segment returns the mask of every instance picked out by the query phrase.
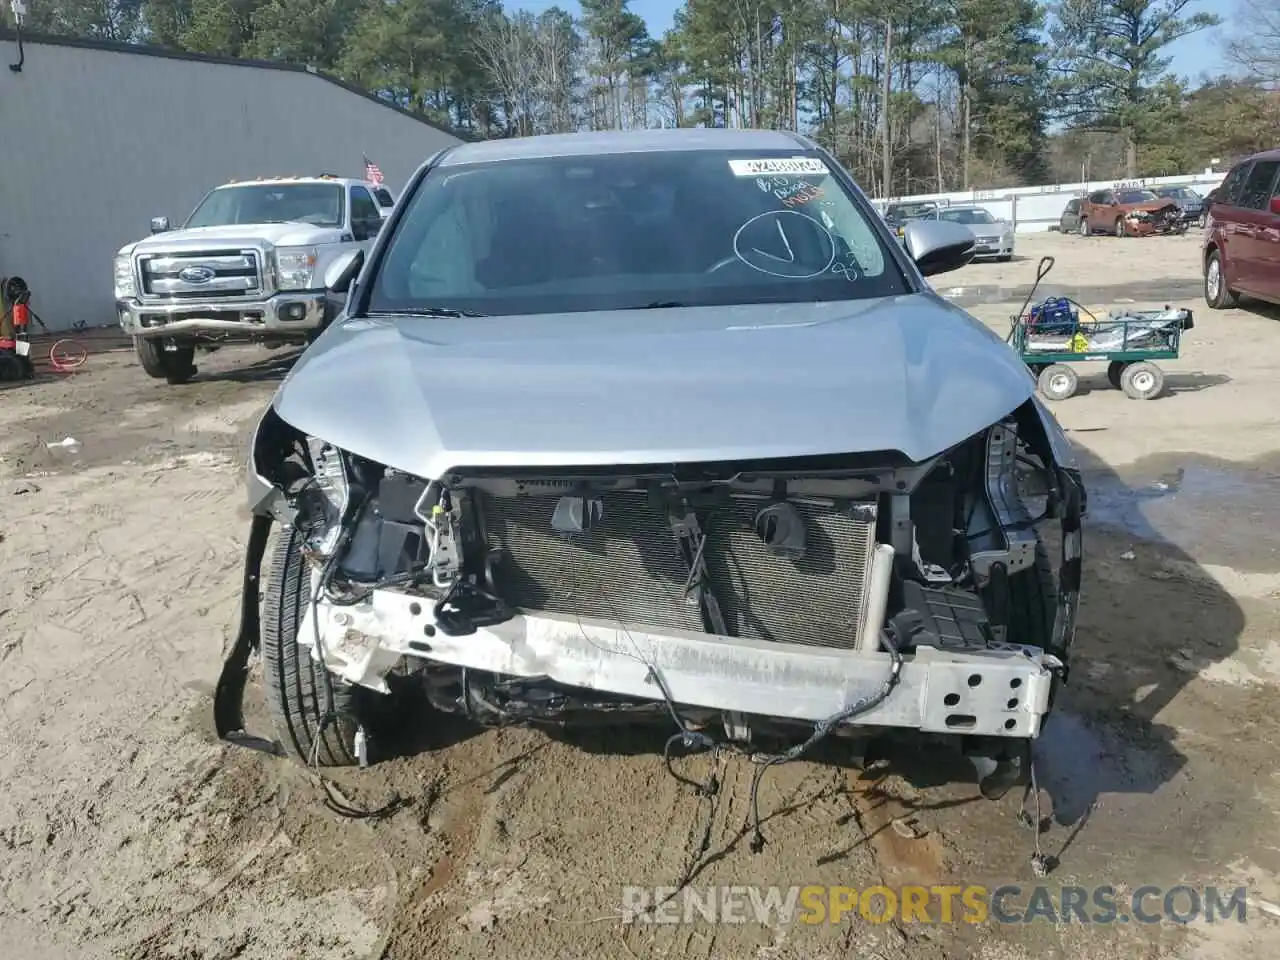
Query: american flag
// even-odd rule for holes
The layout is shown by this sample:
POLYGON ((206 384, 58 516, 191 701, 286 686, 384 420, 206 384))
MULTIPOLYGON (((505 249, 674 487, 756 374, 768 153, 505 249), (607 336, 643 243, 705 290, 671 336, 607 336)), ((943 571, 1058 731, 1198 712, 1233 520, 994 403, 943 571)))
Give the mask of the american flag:
POLYGON ((379 186, 383 181, 383 175, 379 167, 366 156, 364 156, 365 175, 367 181, 379 186))

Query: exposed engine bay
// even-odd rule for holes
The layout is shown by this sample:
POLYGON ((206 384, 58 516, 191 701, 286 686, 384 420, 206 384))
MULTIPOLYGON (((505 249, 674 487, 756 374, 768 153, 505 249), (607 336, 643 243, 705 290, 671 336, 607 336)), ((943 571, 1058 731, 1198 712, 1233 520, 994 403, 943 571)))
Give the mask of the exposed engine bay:
POLYGON ((675 713, 692 726, 722 723, 731 738, 749 740, 756 725, 829 723, 835 733, 860 725, 904 727, 976 737, 1035 738, 1066 667, 1079 589, 1082 486, 1045 424, 1056 426, 1032 399, 1005 420, 922 464, 891 454, 817 457, 797 460, 553 470, 459 469, 433 482, 379 465, 298 433, 270 412, 255 435, 252 465, 262 494, 255 511, 289 525, 309 566, 312 595, 297 641, 340 682, 386 693, 407 682, 419 685, 435 708, 493 722, 565 720, 579 714, 675 713), (1053 515, 1062 523, 1062 556, 1055 574, 1035 525, 1053 515), (1042 489, 1033 498, 1019 489, 1036 477, 1042 489))
POLYGON ((1128 212, 1124 217, 1130 231, 1141 235, 1158 234, 1184 234, 1188 227, 1188 221, 1183 218, 1181 209, 1174 202, 1155 210, 1138 209, 1128 212))

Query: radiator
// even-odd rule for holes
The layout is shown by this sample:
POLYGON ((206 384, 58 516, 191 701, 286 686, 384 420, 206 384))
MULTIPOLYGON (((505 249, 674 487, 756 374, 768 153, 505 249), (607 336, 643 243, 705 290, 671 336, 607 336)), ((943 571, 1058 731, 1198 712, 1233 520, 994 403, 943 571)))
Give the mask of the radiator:
MULTIPOLYGON (((553 531, 550 521, 559 496, 483 497, 480 502, 487 539, 499 556, 493 570, 496 588, 507 602, 521 609, 604 618, 637 625, 703 631, 704 623, 699 606, 684 594, 688 570, 665 513, 642 493, 603 494, 603 518, 591 531, 570 538, 553 531)), ((773 556, 755 533, 755 516, 765 501, 735 498, 705 519, 708 539, 704 553, 710 588, 718 602, 728 635, 845 648, 853 648, 860 628, 875 532, 874 507, 794 504, 806 523, 806 554, 797 561, 773 556)))

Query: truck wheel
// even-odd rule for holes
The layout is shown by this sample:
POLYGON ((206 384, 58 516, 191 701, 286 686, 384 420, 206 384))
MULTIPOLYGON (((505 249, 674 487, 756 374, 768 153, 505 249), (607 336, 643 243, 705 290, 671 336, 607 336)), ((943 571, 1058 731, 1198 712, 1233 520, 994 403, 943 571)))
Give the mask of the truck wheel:
POLYGON ((301 551, 301 535, 291 525, 281 530, 266 577, 262 615, 261 649, 266 703, 279 739, 289 756, 302 763, 324 766, 348 766, 357 763, 355 740, 357 728, 352 689, 333 677, 297 641, 298 630, 311 599, 309 569, 301 551), (335 717, 327 724, 317 744, 315 738, 325 711, 327 686, 331 683, 335 717))
POLYGON ((1236 306, 1238 302, 1238 296, 1228 288, 1221 258, 1219 251, 1214 250, 1209 253, 1205 263, 1204 282, 1204 294, 1207 304, 1214 309, 1226 309, 1236 306))
POLYGON ((1043 369, 1038 376, 1038 385, 1041 392, 1046 398, 1052 401, 1059 401, 1067 399, 1075 394, 1078 386, 1078 376, 1072 368, 1065 364, 1051 364, 1043 369))
POLYGON ((1121 375, 1121 388, 1129 399, 1146 400, 1158 397, 1164 390, 1164 373, 1155 363, 1140 361, 1126 366, 1121 375))
POLYGON ((137 337, 134 341, 135 348, 139 361, 145 372, 153 378, 164 379, 171 384, 180 384, 188 382, 196 373, 194 362, 195 346, 180 346, 175 351, 165 351, 162 339, 137 337))
POLYGON ((1081 218, 1078 224, 1078 232, 1081 237, 1089 237, 1091 234, 1091 230, 1089 222, 1087 219, 1081 218))
POLYGON ((1127 235, 1123 217, 1121 217, 1116 219, 1115 224, 1115 236, 1118 238, 1125 238, 1127 235))

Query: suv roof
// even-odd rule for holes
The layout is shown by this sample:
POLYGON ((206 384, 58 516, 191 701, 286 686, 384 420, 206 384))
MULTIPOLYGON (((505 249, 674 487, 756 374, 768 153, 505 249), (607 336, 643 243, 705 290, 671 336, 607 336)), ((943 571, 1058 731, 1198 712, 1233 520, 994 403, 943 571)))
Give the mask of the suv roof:
POLYGON ((605 153, 633 153, 682 150, 746 149, 803 151, 815 149, 815 144, 798 134, 783 131, 716 128, 672 128, 654 130, 608 131, 545 135, 464 143, 449 149, 439 160, 440 166, 534 158, 589 155, 605 153))
POLYGON ((371 182, 356 178, 346 178, 324 175, 317 176, 267 177, 233 180, 221 185, 217 189, 248 184, 307 183, 333 183, 345 186, 362 186, 369 188, 379 187, 386 189, 384 185, 378 185, 371 182))

